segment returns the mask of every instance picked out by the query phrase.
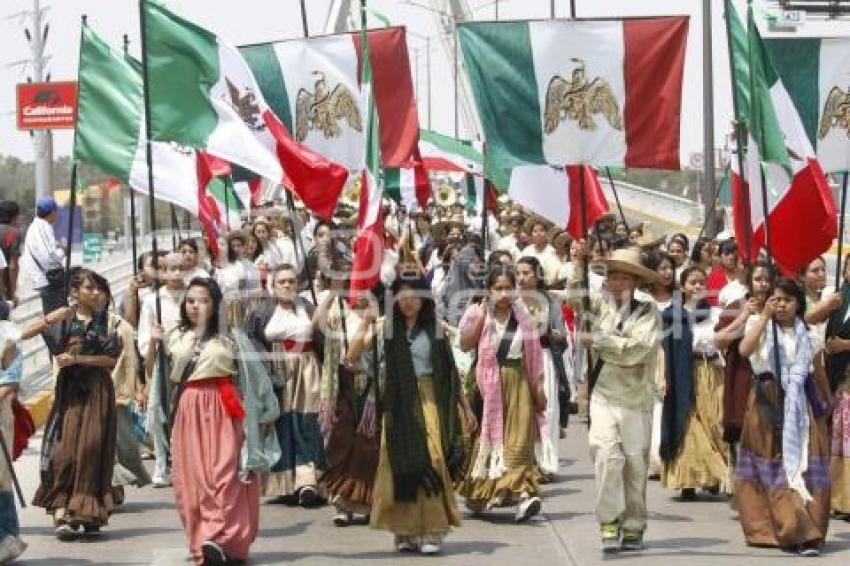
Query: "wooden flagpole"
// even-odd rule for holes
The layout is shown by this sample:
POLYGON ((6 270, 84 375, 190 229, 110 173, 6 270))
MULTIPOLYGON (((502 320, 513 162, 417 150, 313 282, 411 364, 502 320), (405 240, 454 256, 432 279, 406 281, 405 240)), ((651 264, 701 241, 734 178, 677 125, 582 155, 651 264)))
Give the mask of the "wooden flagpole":
MULTIPOLYGON (((151 143, 151 108, 149 90, 149 74, 147 40, 146 33, 147 28, 145 4, 148 0, 139 0, 141 39, 143 86, 143 98, 145 114, 145 134, 146 162, 148 170, 148 188, 149 216, 152 235, 152 253, 155 263, 158 256, 158 248, 156 234, 157 228, 155 210, 155 191, 153 161, 153 155, 151 143)), ((170 427, 168 422, 170 413, 170 403, 168 398, 165 371, 165 354, 161 345, 157 349, 158 372, 155 378, 159 388, 161 408, 165 417, 163 427, 166 438, 170 438, 170 427)), ((162 309, 160 288, 157 284, 154 289, 155 295, 155 309, 157 325, 162 326, 162 309)))
MULTIPOLYGON (((290 190, 284 187, 287 203, 291 217, 291 224, 293 231, 294 249, 295 247, 297 261, 301 261, 305 273, 312 301, 314 305, 318 305, 317 297, 314 284, 314 274, 306 273, 307 265, 305 248, 301 232, 300 220, 296 211, 293 197, 290 190)), ((300 4, 303 38, 309 38, 309 30, 305 2, 305 0, 300 0, 300 4)))
MULTIPOLYGON (((135 198, 135 191, 128 184, 128 189, 130 204, 130 213, 131 217, 130 228, 131 246, 133 258, 132 264, 134 277, 138 276, 138 269, 137 262, 138 252, 137 229, 136 231, 137 216, 135 198)), ((125 58, 129 56, 129 36, 125 33, 123 36, 123 46, 125 58)))
POLYGON ((608 180, 615 199, 616 204, 622 221, 626 229, 627 234, 631 232, 625 215, 623 210, 619 196, 613 179, 610 170, 610 168, 606 166, 605 169, 608 180))
POLYGON ((850 172, 844 172, 842 186, 840 193, 840 207, 839 226, 837 246, 838 246, 837 253, 835 284, 835 291, 838 292, 841 288, 842 271, 843 265, 843 241, 845 226, 846 205, 848 185, 848 179, 850 176, 850 172))

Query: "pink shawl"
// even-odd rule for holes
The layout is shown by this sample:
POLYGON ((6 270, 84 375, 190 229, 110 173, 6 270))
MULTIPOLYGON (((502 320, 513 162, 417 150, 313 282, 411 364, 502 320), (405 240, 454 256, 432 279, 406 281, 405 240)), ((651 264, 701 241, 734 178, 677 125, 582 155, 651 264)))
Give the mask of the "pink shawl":
MULTIPOLYGON (((483 400, 483 411, 480 432, 479 452, 473 470, 473 477, 480 478, 485 476, 485 470, 489 470, 486 475, 492 478, 498 478, 506 471, 503 461, 504 433, 503 426, 504 421, 502 393, 499 366, 496 356, 498 345, 493 331, 494 323, 488 312, 479 340, 476 373, 476 381, 483 400)), ((539 334, 533 321, 521 308, 514 306, 513 310, 523 337, 523 361, 526 371, 526 376, 533 391, 537 391, 542 377, 544 358, 539 339, 539 334)), ((480 315, 481 305, 470 305, 460 323, 460 331, 464 332, 471 328, 480 315)), ((537 419, 541 439, 545 433, 545 416, 541 414, 537 419)))

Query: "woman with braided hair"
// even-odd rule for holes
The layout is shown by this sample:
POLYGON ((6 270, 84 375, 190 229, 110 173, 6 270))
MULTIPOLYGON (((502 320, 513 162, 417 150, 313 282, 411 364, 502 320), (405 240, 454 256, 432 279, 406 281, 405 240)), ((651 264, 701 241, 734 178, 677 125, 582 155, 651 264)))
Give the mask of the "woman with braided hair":
MULTIPOLYGON (((380 459, 374 487, 371 527, 394 532, 396 549, 401 552, 419 551, 424 554, 438 554, 443 539, 452 526, 460 526, 460 517, 452 487, 452 480, 459 475, 463 459, 462 439, 457 408, 459 383, 448 342, 443 335, 434 313, 434 304, 426 283, 418 279, 397 279, 392 288, 393 307, 383 326, 383 335, 378 341, 386 367, 386 382, 381 393, 383 413, 380 459)), ((360 326, 349 351, 349 359, 355 359, 375 338, 371 335, 372 321, 368 315, 360 326)))

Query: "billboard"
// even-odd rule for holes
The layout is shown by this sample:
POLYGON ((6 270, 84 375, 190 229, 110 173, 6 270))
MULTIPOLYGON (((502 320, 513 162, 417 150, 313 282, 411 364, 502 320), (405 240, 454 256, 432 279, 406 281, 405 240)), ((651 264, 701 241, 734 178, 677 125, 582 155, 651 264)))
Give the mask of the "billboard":
POLYGON ((77 95, 77 82, 51 82, 49 83, 21 83, 17 85, 17 129, 23 130, 74 128, 76 119, 77 95))

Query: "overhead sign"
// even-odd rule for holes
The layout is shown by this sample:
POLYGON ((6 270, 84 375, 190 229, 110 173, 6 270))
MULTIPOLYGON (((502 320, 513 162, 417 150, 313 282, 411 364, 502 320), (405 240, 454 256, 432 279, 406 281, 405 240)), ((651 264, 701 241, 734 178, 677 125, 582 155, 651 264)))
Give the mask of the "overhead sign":
POLYGON ((17 85, 17 126, 19 130, 31 130, 73 128, 76 122, 77 88, 77 82, 53 82, 49 83, 21 83, 17 85))

